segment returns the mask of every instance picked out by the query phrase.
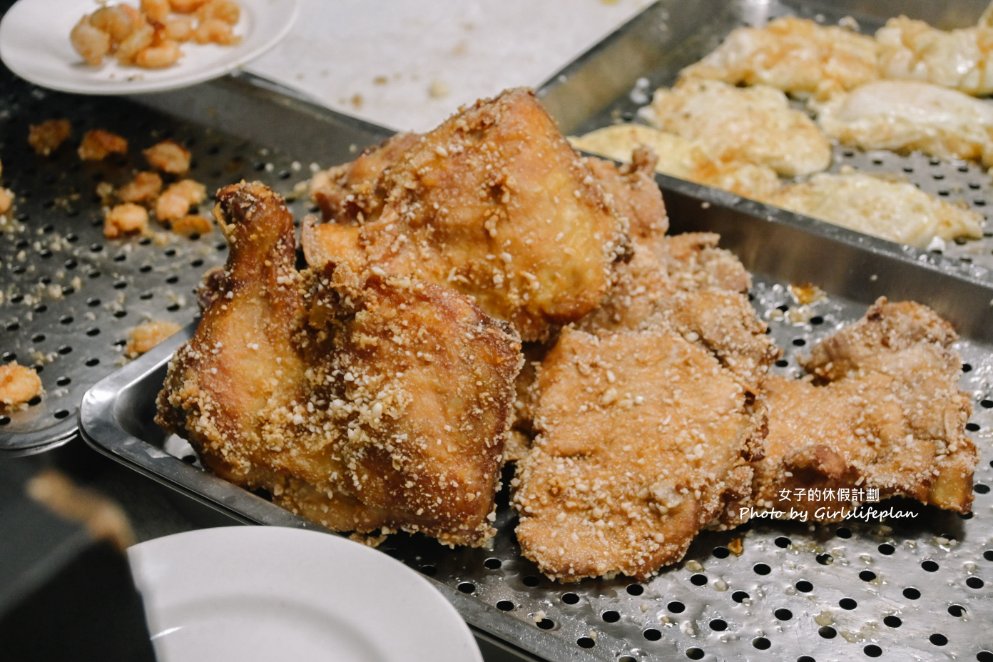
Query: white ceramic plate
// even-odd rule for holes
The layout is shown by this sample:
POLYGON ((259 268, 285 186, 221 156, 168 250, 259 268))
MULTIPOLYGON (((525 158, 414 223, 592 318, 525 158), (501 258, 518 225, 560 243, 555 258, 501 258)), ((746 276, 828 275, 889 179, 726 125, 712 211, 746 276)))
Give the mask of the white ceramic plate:
POLYGON ((413 659, 437 662, 481 662, 480 652, 470 632, 452 605, 419 574, 384 554, 344 538, 317 532, 277 527, 241 526, 191 531, 145 542, 129 548, 128 557, 137 587, 142 594, 154 646, 159 662, 270 662, 280 660, 355 662, 405 662, 413 659))
POLYGON ((290 30, 298 11, 298 0, 238 0, 243 12, 234 33, 242 36, 241 42, 235 46, 201 45, 191 42, 181 45, 183 55, 176 65, 159 70, 120 66, 112 57, 107 57, 101 67, 92 67, 85 64, 70 44, 69 33, 83 15, 100 7, 95 0, 19 0, 4 16, 0 26, 0 58, 9 69, 19 76, 40 86, 66 92, 101 95, 145 93, 180 88, 221 76, 245 64, 274 46, 290 30))

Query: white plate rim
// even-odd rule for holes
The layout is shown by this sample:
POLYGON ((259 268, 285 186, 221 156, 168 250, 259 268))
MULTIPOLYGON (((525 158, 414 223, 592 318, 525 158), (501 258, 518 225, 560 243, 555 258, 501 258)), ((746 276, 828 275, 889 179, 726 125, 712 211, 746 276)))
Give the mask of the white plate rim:
POLYGON ((279 16, 278 22, 267 21, 264 33, 258 25, 252 25, 240 44, 227 46, 184 44, 185 56, 175 66, 159 70, 120 67, 115 63, 109 63, 97 70, 86 68, 72 49, 69 40, 69 31, 82 15, 99 7, 96 1, 83 3, 78 0, 19 0, 9 8, 0 21, 0 60, 16 75, 38 86, 62 92, 95 95, 116 95, 161 92, 182 88, 217 78, 243 67, 249 62, 271 49, 288 34, 297 18, 300 8, 300 0, 239 0, 244 13, 257 13, 265 7, 265 16, 279 16), (23 40, 15 34, 39 11, 55 18, 48 32, 26 49, 18 46, 23 40), (67 53, 60 61, 65 61, 65 70, 56 75, 33 63, 32 57, 48 58, 51 65, 54 52, 67 53), (109 78, 120 73, 120 78, 109 78), (72 11, 59 10, 71 7, 72 11))
POLYGON ((371 639, 382 639, 382 631, 389 629, 391 642, 385 662, 427 658, 437 662, 483 662, 480 652, 470 630, 451 603, 425 579, 404 564, 369 547, 332 534, 287 527, 263 526, 233 526, 188 531, 143 542, 128 548, 128 558, 135 584, 141 593, 153 637, 182 623, 163 621, 169 605, 191 597, 216 596, 221 601, 230 594, 269 593, 274 600, 298 598, 333 612, 345 602, 352 613, 375 612, 375 620, 367 621, 369 631, 357 633, 371 639), (347 586, 360 580, 365 582, 362 592, 347 586), (404 610, 403 605, 416 602, 416 610, 404 610), (299 569, 309 568, 304 577, 299 569), (430 638, 418 635, 430 631, 430 638), (283 583, 289 578, 292 588, 283 583))

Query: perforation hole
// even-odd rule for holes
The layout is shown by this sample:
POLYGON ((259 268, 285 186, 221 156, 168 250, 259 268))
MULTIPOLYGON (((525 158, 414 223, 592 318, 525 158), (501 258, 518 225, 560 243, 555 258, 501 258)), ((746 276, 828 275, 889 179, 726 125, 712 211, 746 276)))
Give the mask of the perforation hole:
POLYGON ((833 639, 837 635, 837 631, 833 627, 829 626, 822 626, 818 629, 818 633, 822 638, 829 639, 833 639))
POLYGON ((764 637, 756 637, 752 642, 753 647, 759 650, 768 650, 771 646, 770 640, 764 637))
POLYGON ((577 645, 582 648, 587 649, 593 648, 596 645, 595 640, 589 637, 582 637, 577 640, 577 645))
POLYGON ((727 622, 722 619, 712 619, 709 623, 710 629, 714 631, 721 632, 727 630, 728 626, 727 622))
POLYGON ((529 575, 530 576, 526 576, 522 579, 522 583, 526 586, 531 587, 535 587, 539 585, 540 581, 538 577, 533 576, 529 575))
POLYGON ((602 613, 601 617, 604 622, 609 623, 615 623, 620 620, 620 616, 619 612, 613 610, 609 610, 602 613))
POLYGON ((496 603, 497 608, 502 611, 512 611, 515 607, 514 603, 508 600, 501 600, 496 603))
POLYGON ((962 605, 953 604, 948 607, 948 613, 952 616, 957 617, 961 617, 966 615, 967 611, 962 605))
POLYGON ((541 629, 546 630, 552 630, 555 626, 555 622, 547 618, 543 618, 536 622, 536 626, 541 629))
POLYGON ((657 641, 661 639, 661 632, 654 628, 650 628, 643 631, 643 636, 646 640, 651 641, 657 641))
POLYGON ((874 658, 881 656, 883 651, 878 645, 872 644, 864 646, 863 651, 866 656, 874 658))
POLYGON ((644 587, 639 584, 631 584, 626 587, 626 591, 629 595, 636 596, 641 596, 644 592, 644 587))
POLYGON ((702 659, 705 655, 705 653, 702 649, 693 647, 686 650, 685 654, 688 659, 694 660, 698 660, 702 659))
POLYGON ((491 557, 484 560, 484 566, 489 569, 494 570, 502 568, 502 562, 499 558, 491 557))
POLYGON ((902 620, 898 617, 894 615, 889 615, 883 618, 883 622, 887 627, 894 628, 899 628, 902 624, 902 620))
POLYGON ((750 596, 747 592, 743 591, 736 591, 732 593, 732 600, 737 603, 741 603, 750 598, 750 596))
POLYGON ((857 608, 857 601, 851 598, 845 598, 839 599, 839 606, 844 609, 849 610, 853 610, 857 608))
POLYGON ((939 568, 938 564, 932 560, 926 560, 921 563, 921 568, 927 572, 936 572, 939 568))
POLYGON ((723 559, 727 558, 730 554, 730 550, 727 548, 722 546, 718 546, 713 549, 712 553, 714 557, 719 559, 723 559))
POLYGON ((561 597, 561 601, 569 605, 573 605, 577 604, 580 600, 579 596, 577 594, 569 592, 562 595, 561 597))
POLYGON ((471 582, 462 582, 458 584, 457 589, 461 592, 466 594, 470 594, 474 593, 476 589, 475 585, 471 582))
POLYGON ((812 583, 806 580, 800 580, 795 583, 795 589, 803 593, 807 593, 813 590, 813 586, 812 583))
POLYGON ((929 636, 929 640, 933 645, 938 646, 944 646, 949 642, 946 636, 940 633, 935 633, 929 636))
POLYGON ((969 577, 966 581, 967 586, 974 589, 978 589, 984 587, 984 582, 981 578, 972 576, 974 577, 969 577))
POLYGON ((868 582, 873 582, 876 578, 876 574, 873 572, 868 570, 864 570, 859 573, 859 578, 863 581, 868 582))
POLYGON ((777 547, 785 549, 790 547, 792 541, 788 538, 783 536, 778 536, 780 537, 775 538, 774 543, 777 547))
POLYGON ((670 601, 667 606, 668 611, 675 614, 683 613, 685 610, 685 606, 682 602, 676 601, 670 601))
POLYGON ((817 562, 822 565, 829 565, 833 563, 833 557, 829 554, 823 553, 819 554, 815 557, 817 562))
POLYGON ((56 410, 53 415, 56 419, 60 420, 65 418, 69 416, 70 412, 64 409, 56 410))
POLYGON ((917 589, 913 587, 908 587, 903 590, 903 595, 908 599, 913 600, 918 600, 921 596, 921 592, 917 589))
POLYGON ((878 550, 881 554, 886 555, 892 555, 896 549, 891 544, 887 543, 883 543, 878 546, 878 550))

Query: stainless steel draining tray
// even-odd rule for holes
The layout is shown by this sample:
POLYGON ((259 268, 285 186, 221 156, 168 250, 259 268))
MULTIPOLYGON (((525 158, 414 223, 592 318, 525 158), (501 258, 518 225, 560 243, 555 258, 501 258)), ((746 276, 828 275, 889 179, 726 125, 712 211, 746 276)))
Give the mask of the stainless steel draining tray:
MULTIPOLYGON (((993 447, 993 289, 843 238, 816 235, 800 227, 803 219, 770 220, 698 195, 699 187, 663 176, 662 183, 674 223, 680 230, 711 229, 724 232, 724 245, 737 253, 757 276, 752 300, 786 354, 775 369, 788 373, 798 370, 795 356, 844 321, 856 319, 878 294, 928 303, 954 323, 964 337, 962 387, 972 395, 976 412, 968 428, 983 452, 976 476, 975 515, 969 518, 903 503, 898 507, 920 513, 918 519, 844 523, 840 525, 756 524, 733 532, 701 534, 683 562, 643 585, 620 578, 563 585, 547 581, 519 552, 513 536, 514 519, 503 500, 497 524, 500 531, 492 550, 447 549, 424 538, 396 535, 380 548, 433 579, 472 626, 530 653, 552 660, 609 660, 700 659, 837 660, 849 656, 908 660, 993 659, 993 593, 988 582, 993 581, 993 447), (831 295, 796 318, 786 283, 816 282, 831 295), (736 538, 744 542, 740 556, 734 553, 736 538)), ((168 359, 182 338, 176 338, 97 384, 86 394, 80 411, 83 436, 96 449, 197 500, 249 522, 306 527, 301 520, 265 500, 202 471, 185 441, 167 436, 151 422, 168 359)))
MULTIPOLYGON (((944 28, 973 25, 987 4, 985 0, 957 0, 949 2, 842 0, 829 1, 803 0, 707 0, 690 4, 669 0, 660 0, 543 84, 539 94, 566 134, 576 135, 623 120, 632 120, 638 108, 648 103, 655 88, 673 85, 680 70, 711 52, 732 29, 745 25, 760 25, 781 15, 799 15, 833 25, 844 16, 855 16, 862 30, 872 34, 888 17, 906 14, 944 28)), ((891 173, 905 178, 925 191, 951 201, 960 201, 984 216, 984 238, 963 243, 947 242, 944 249, 927 252, 888 242, 880 244, 880 251, 902 254, 934 264, 946 270, 993 282, 993 206, 993 180, 979 164, 964 161, 931 159, 917 152, 905 157, 885 150, 866 152, 836 146, 831 171, 848 165, 867 173, 891 173)), ((863 235, 846 230, 833 235, 857 243, 863 235)), ((791 218, 771 206, 764 213, 780 218, 791 218)), ((731 195, 724 197, 725 204, 737 205, 741 199, 731 195)))
MULTIPOLYGON (((383 139, 389 132, 284 95, 263 80, 249 76, 225 79, 175 92, 124 99, 84 97, 47 92, 21 81, 0 65, 0 156, 4 165, 0 184, 13 190, 17 200, 0 238, 0 362, 16 361, 37 369, 46 393, 21 411, 0 412, 0 451, 35 452, 68 439, 76 430, 78 404, 86 389, 119 366, 129 329, 146 319, 170 320, 184 325, 194 318, 196 307, 192 291, 205 269, 223 262, 227 245, 218 232, 192 239, 175 236, 162 229, 155 238, 107 240, 102 236, 102 209, 95 192, 98 182, 122 183, 145 165, 139 150, 169 136, 186 145, 194 155, 190 176, 206 184, 209 191, 241 179, 261 179, 284 194, 310 175, 310 163, 347 160, 352 151, 383 139), (130 158, 83 163, 74 151, 84 130, 102 128, 123 134, 130 142, 130 158), (49 158, 37 156, 27 145, 28 124, 62 116, 73 121, 74 137, 49 158)), ((300 200, 293 209, 299 217, 308 203, 300 200)))

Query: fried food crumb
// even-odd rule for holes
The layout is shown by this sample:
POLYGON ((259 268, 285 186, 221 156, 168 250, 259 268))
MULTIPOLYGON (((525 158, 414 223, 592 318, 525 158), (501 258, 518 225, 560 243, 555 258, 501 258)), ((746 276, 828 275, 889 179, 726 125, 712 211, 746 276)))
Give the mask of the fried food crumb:
POLYGON ((0 366, 0 404, 4 407, 16 407, 25 403, 42 394, 42 383, 36 372, 32 369, 13 362, 0 366))
POLYGON ((191 214, 171 221, 171 228, 174 233, 183 236, 202 235, 210 233, 213 228, 211 220, 203 215, 195 214, 191 214))
POLYGON ((121 201, 135 203, 146 202, 150 202, 156 199, 162 190, 163 182, 159 174, 152 171, 141 171, 136 173, 133 179, 129 182, 120 187, 117 191, 117 196, 121 201))
POLYGON ((144 233, 148 227, 148 212, 144 207, 133 203, 123 203, 113 207, 107 211, 105 215, 103 233, 106 238, 112 239, 131 234, 144 233))
POLYGON ((121 136, 102 129, 94 129, 85 133, 78 149, 78 155, 81 160, 102 160, 112 153, 121 154, 126 154, 128 149, 128 141, 121 136))
POLYGON ((180 330, 180 326, 174 322, 166 321, 150 320, 140 324, 131 331, 123 353, 129 358, 134 358, 147 352, 160 343, 180 330))
POLYGON ((156 201, 155 210, 156 217, 160 223, 164 224, 172 221, 176 221, 186 216, 191 208, 203 202, 206 197, 206 189, 204 185, 191 179, 185 179, 168 186, 156 201))
POLYGON ((70 31, 70 44, 89 66, 100 66, 106 56, 112 55, 122 64, 152 69, 169 67, 177 62, 183 55, 179 44, 195 38, 198 43, 237 44, 242 38, 233 31, 241 16, 241 9, 236 0, 142 0, 139 9, 127 4, 104 5, 91 14, 84 15, 70 31))
POLYGON ((183 146, 172 140, 164 140, 144 150, 143 153, 148 163, 154 168, 166 173, 179 175, 187 172, 190 167, 191 154, 183 146))
POLYGON ((9 189, 0 187, 0 215, 6 214, 11 208, 13 204, 14 196, 13 192, 9 189))
POLYGON ((29 128, 28 143, 37 154, 44 156, 48 156, 59 148, 71 135, 71 125, 68 119, 51 119, 38 124, 32 124, 29 128))

